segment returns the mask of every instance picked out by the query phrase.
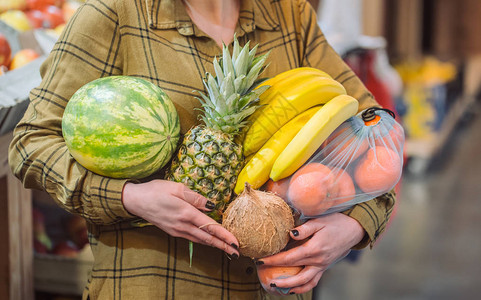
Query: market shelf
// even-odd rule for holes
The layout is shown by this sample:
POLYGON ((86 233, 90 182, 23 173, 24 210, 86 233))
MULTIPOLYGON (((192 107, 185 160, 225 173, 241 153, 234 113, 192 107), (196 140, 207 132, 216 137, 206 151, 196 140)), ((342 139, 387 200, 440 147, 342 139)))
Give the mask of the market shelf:
POLYGON ((412 173, 419 174, 424 173, 432 160, 445 146, 458 123, 474 104, 477 99, 473 96, 462 96, 452 106, 449 111, 444 120, 440 130, 438 132, 434 132, 422 139, 407 139, 405 143, 406 154, 411 160, 409 169, 412 173))

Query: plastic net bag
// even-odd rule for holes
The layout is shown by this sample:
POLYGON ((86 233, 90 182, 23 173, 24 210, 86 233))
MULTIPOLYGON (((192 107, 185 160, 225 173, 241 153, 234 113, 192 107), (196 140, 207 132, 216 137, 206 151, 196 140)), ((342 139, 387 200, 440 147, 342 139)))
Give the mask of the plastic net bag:
POLYGON ((269 181, 266 185, 265 189, 276 193, 287 201, 290 206, 300 214, 302 218, 315 217, 344 210, 356 204, 370 200, 391 190, 401 178, 403 158, 404 132, 402 126, 394 120, 394 112, 379 108, 369 108, 352 117, 339 126, 326 140, 311 158, 290 177, 275 182, 269 181))

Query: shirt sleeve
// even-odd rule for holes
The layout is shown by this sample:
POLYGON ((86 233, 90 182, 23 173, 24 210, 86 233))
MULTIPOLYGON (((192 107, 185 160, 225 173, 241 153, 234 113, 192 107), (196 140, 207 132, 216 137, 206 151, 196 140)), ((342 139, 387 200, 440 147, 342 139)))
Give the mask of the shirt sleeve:
MULTIPOLYGON (((321 69, 329 74, 346 88, 347 93, 355 98, 359 101, 359 111, 374 106, 379 106, 372 95, 366 88, 363 83, 329 44, 318 25, 316 14, 312 7, 304 0, 298 0, 299 4, 301 30, 301 38, 304 56, 302 58, 302 65, 321 69)), ((354 206, 343 213, 357 220, 366 232, 364 239, 357 245, 353 248, 358 249, 363 248, 370 244, 371 248, 376 240, 385 229, 388 221, 390 217, 396 200, 394 190, 374 199, 354 206)))
POLYGON ((59 204, 68 211, 81 215, 91 222, 99 224, 111 224, 123 219, 134 217, 124 209, 121 199, 123 187, 126 181, 102 177, 87 170, 75 161, 68 150, 63 137, 61 125, 63 113, 68 101, 75 91, 83 85, 99 77, 122 74, 122 67, 118 17, 113 6, 114 1, 98 1, 89 1, 78 9, 40 69, 42 80, 40 86, 32 90, 29 97, 30 102, 24 116, 14 131, 14 136, 9 148, 9 163, 14 173, 23 183, 26 188, 45 190, 59 204))

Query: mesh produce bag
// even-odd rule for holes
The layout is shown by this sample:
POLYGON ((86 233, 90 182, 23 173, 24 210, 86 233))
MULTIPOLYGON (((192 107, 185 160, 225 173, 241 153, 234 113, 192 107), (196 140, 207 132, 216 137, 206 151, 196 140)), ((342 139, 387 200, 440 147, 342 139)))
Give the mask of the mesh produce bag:
POLYGON ((268 190, 275 192, 285 199, 293 209, 300 213, 301 218, 317 217, 326 214, 344 210, 356 204, 370 200, 391 190, 399 180, 402 172, 403 158, 404 132, 402 126, 394 120, 394 112, 384 109, 374 107, 365 110, 341 124, 326 140, 312 157, 290 177, 274 182, 268 182, 266 186, 268 190))

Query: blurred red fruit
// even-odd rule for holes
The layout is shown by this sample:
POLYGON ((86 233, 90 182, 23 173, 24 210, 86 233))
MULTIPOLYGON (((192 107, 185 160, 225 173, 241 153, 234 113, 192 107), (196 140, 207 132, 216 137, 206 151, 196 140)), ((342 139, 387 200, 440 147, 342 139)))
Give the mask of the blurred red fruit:
POLYGON ((62 0, 28 0, 26 1, 27 9, 30 10, 39 10, 43 9, 43 8, 51 5, 60 6, 62 5, 64 1, 62 0))
POLYGON ((75 244, 78 248, 78 249, 82 249, 89 242, 88 239, 88 233, 87 224, 85 220, 85 219, 80 216, 76 215, 72 215, 69 219, 67 225, 67 230, 70 238, 75 244))
POLYGON ((62 9, 56 6, 52 5, 46 7, 41 10, 44 13, 46 21, 48 21, 48 27, 45 28, 50 28, 52 29, 60 25, 65 23, 65 21, 62 9))
POLYGON ((73 242, 69 241, 62 241, 55 246, 52 252, 53 254, 62 256, 67 257, 73 258, 77 256, 79 251, 73 242))
POLYGON ((0 66, 8 66, 11 58, 11 49, 9 44, 5 36, 1 33, 0 34, 0 66))
POLYGON ((38 10, 31 10, 26 12, 26 15, 30 22, 32 27, 35 28, 49 28, 49 23, 44 13, 38 10))

